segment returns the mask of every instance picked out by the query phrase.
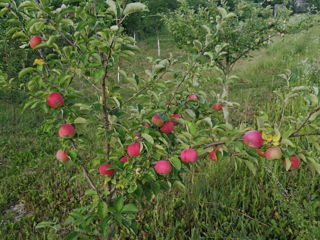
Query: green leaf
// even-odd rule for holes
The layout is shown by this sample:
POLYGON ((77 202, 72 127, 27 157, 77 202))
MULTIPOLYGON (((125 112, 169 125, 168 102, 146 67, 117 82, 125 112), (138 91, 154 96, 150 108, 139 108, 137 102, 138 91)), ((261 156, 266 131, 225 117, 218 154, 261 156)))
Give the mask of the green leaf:
POLYGON ((193 43, 194 47, 199 51, 201 51, 202 47, 202 43, 198 40, 194 40, 193 43))
POLYGON ((133 203, 128 203, 130 204, 125 205, 122 210, 121 212, 124 213, 132 213, 134 214, 138 212, 138 210, 137 206, 133 203))
POLYGON ((154 140, 153 139, 149 134, 143 133, 140 135, 146 140, 153 145, 154 144, 154 140))
POLYGON ((128 194, 129 192, 130 194, 134 192, 135 190, 136 192, 137 187, 138 187, 136 183, 131 183, 131 184, 128 190, 128 194))
POLYGON ((24 8, 33 10, 37 10, 38 8, 36 4, 37 3, 35 3, 32 1, 26 1, 22 2, 19 6, 19 8, 24 8))
POLYGON ((98 82, 101 80, 104 75, 104 70, 102 69, 98 69, 94 72, 93 76, 95 81, 98 82))
POLYGON ((8 9, 9 8, 4 8, 0 10, 0 19, 2 17, 7 13, 8 9))
POLYGON ((77 237, 81 234, 77 232, 72 232, 66 236, 67 237, 63 239, 66 240, 74 240, 79 238, 77 237))
POLYGON ((224 8, 220 7, 217 8, 217 9, 221 15, 223 19, 224 18, 227 17, 227 12, 224 8))
POLYGON ((124 201, 123 197, 118 197, 120 198, 117 198, 113 206, 114 208, 117 212, 121 212, 121 211, 123 207, 124 201))
POLYGON ((179 158, 175 156, 175 157, 170 158, 169 160, 170 162, 174 167, 176 169, 179 171, 180 171, 181 167, 181 162, 179 158))
POLYGON ((36 229, 43 228, 51 227, 51 226, 55 224, 52 222, 46 221, 42 221, 44 222, 40 222, 40 223, 36 225, 36 229))
POLYGON ((291 162, 289 158, 287 156, 285 159, 285 167, 287 172, 289 170, 291 166, 291 162))
POLYGON ((319 175, 320 173, 320 164, 315 162, 311 162, 308 164, 310 164, 312 168, 318 172, 319 175))
POLYGON ((133 13, 137 12, 148 11, 147 6, 139 2, 134 2, 136 3, 131 3, 127 4, 123 12, 124 15, 126 16, 133 13))
POLYGON ((107 0, 106 2, 109 6, 112 11, 115 15, 117 18, 117 8, 115 2, 112 0, 107 0))
POLYGON ((185 111, 191 118, 195 118, 196 116, 196 115, 193 110, 189 109, 186 109, 185 111))
POLYGON ((23 69, 19 72, 18 77, 21 78, 25 75, 31 72, 36 70, 37 69, 30 67, 28 67, 23 69))
POLYGON ((16 32, 12 35, 12 39, 22 38, 23 39, 27 39, 27 37, 23 31, 18 31, 20 32, 16 32))
POLYGON ((295 143, 294 145, 289 139, 285 138, 286 139, 282 139, 281 144, 283 144, 293 147, 295 147, 295 143))
POLYGON ((186 121, 187 129, 188 131, 192 136, 196 136, 197 132, 197 131, 196 127, 194 123, 189 121, 186 121))
POLYGON ((108 211, 108 207, 106 203, 103 201, 99 201, 98 206, 98 214, 101 219, 102 219, 107 216, 108 211))
POLYGON ((75 119, 74 122, 76 124, 82 124, 87 122, 87 120, 81 117, 79 117, 75 119))
POLYGON ((97 192, 96 191, 92 189, 89 189, 85 191, 85 196, 96 196, 97 194, 97 192))
POLYGON ((256 175, 256 168, 253 163, 247 160, 243 160, 247 166, 251 171, 253 174, 254 175, 256 175))

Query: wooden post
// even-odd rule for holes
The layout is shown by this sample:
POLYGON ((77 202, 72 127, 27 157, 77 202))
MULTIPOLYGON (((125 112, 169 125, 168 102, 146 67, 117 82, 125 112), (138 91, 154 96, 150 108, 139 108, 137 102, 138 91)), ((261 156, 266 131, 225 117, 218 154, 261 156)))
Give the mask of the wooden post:
POLYGON ((118 83, 120 83, 120 71, 119 73, 120 69, 120 66, 118 64, 118 68, 117 79, 118 83))
POLYGON ((160 42, 159 33, 157 29, 156 33, 157 37, 157 41, 158 53, 158 57, 162 56, 161 55, 160 42))

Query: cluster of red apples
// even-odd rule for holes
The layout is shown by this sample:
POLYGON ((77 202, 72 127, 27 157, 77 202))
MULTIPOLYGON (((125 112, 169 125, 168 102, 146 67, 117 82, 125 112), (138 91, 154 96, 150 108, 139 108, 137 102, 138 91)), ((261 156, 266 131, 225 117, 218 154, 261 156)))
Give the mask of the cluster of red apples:
MULTIPOLYGON (((273 146, 269 148, 263 153, 259 148, 263 145, 263 141, 261 133, 255 130, 251 130, 251 131, 246 132, 243 138, 244 143, 250 148, 252 148, 256 149, 257 154, 262 157, 267 159, 268 160, 278 160, 282 159, 282 152, 279 146, 273 146)), ((300 164, 300 159, 296 156, 290 156, 291 164, 291 169, 294 169, 293 170, 298 168, 300 164)), ((283 165, 286 166, 286 162, 287 161, 283 160, 283 165)))
MULTIPOLYGON (((246 145, 250 148, 254 148, 261 157, 264 157, 269 160, 282 159, 282 153, 280 148, 276 146, 269 148, 264 154, 259 148, 262 146, 263 142, 262 136, 260 132, 253 130, 245 133, 243 140, 246 145)), ((170 117, 168 122, 163 121, 160 116, 156 114, 152 117, 151 121, 155 126, 159 128, 162 133, 166 134, 170 133, 174 130, 174 126, 179 122, 175 120, 180 118, 180 114, 175 114, 170 117)), ((128 156, 124 156, 119 160, 122 162, 127 162, 130 157, 135 157, 140 155, 141 147, 141 143, 138 141, 126 147, 128 156)), ((158 174, 166 176, 171 172, 172 168, 171 164, 169 160, 161 160, 156 162, 155 166, 155 170, 158 174)), ((181 152, 180 157, 181 161, 187 163, 196 162, 198 158, 198 154, 195 149, 189 148, 191 149, 185 149, 181 152)), ((48 96, 47 105, 53 108, 59 108, 64 104, 64 100, 60 93, 54 92, 48 96)), ((59 136, 62 138, 72 138, 75 134, 75 128, 70 124, 63 124, 59 130, 59 136)), ((110 177, 114 174, 114 169, 109 169, 109 163, 104 163, 99 168, 99 173, 110 177)), ((63 162, 68 161, 67 151, 60 150, 59 149, 56 154, 57 159, 63 162)), ((298 168, 300 164, 299 158, 295 156, 290 156, 291 164, 291 168, 294 169, 298 168)), ((33 48, 43 40, 38 36, 33 36, 30 41, 30 46, 33 48)), ((216 153, 217 149, 213 149, 213 151, 209 153, 209 157, 214 161, 217 161, 216 153)), ((194 94, 192 94, 187 97, 187 101, 197 101, 198 97, 194 94)), ((222 109, 222 103, 220 104, 214 103, 213 109, 219 111, 222 109)), ((148 123, 144 125, 148 128, 151 127, 148 123)))

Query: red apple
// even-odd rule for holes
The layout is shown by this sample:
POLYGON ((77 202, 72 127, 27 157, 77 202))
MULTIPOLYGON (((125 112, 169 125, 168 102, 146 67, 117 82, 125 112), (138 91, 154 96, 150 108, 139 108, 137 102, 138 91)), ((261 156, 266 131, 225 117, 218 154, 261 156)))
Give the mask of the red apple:
POLYGON ((163 126, 162 126, 160 130, 162 131, 160 132, 167 133, 165 134, 172 132, 174 128, 174 124, 171 122, 165 122, 163 126))
POLYGON ((74 14, 74 12, 71 12, 69 13, 68 14, 69 17, 74 17, 75 12, 74 14))
POLYGON ((51 93, 48 97, 47 102, 47 103, 50 107, 55 108, 61 107, 64 103, 64 100, 60 93, 56 92, 51 93))
POLYGON ((106 164, 102 164, 99 168, 99 172, 101 175, 105 175, 109 177, 111 177, 113 175, 114 171, 113 169, 108 169, 109 165, 108 163, 104 163, 106 164))
POLYGON ((295 170, 296 169, 300 166, 300 161, 298 157, 296 156, 290 156, 291 164, 291 169, 295 170))
POLYGON ((175 121, 175 117, 177 120, 177 118, 181 118, 182 117, 178 114, 175 114, 171 116, 169 120, 171 122, 174 124, 176 124, 179 122, 175 121))
POLYGON ((151 127, 150 124, 146 123, 145 125, 144 123, 144 127, 149 128, 151 127))
POLYGON ((267 150, 265 153, 265 155, 268 160, 272 160, 281 159, 282 157, 282 153, 280 148, 276 146, 275 146, 273 147, 272 147, 268 149, 267 150))
POLYGON ((157 162, 155 166, 155 170, 158 174, 166 176, 167 175, 171 172, 172 169, 171 164, 168 160, 161 160, 157 162))
POLYGON ((128 160, 128 156, 124 156, 120 158, 120 161, 123 162, 127 162, 128 160))
POLYGON ((58 150, 56 154, 56 158, 63 163, 68 161, 69 159, 66 153, 68 152, 66 151, 62 151, 61 149, 59 150, 58 150))
POLYGON ((263 158, 265 158, 265 154, 259 149, 256 149, 257 154, 263 158))
POLYGON ((197 96, 195 94, 191 94, 187 97, 187 101, 194 100, 192 101, 197 101, 197 96))
POLYGON ((180 157, 183 162, 196 162, 198 158, 198 154, 197 154, 196 150, 192 149, 184 149, 181 153, 180 157))
POLYGON ((127 152, 129 156, 138 156, 140 153, 140 142, 135 142, 137 143, 132 144, 127 147, 127 152))
POLYGON ((223 105, 221 102, 219 105, 216 103, 213 104, 213 109, 217 111, 220 111, 222 109, 223 105))
POLYGON ((152 118, 152 123, 157 126, 160 127, 162 127, 164 123, 160 117, 159 115, 154 115, 152 118))
POLYGON ((253 130, 246 132, 243 138, 244 143, 250 148, 260 148, 262 145, 263 141, 261 133, 257 131, 253 130))
POLYGON ((33 36, 32 38, 31 36, 30 42, 30 46, 31 48, 35 48, 36 46, 42 42, 42 38, 39 36, 33 36))
POLYGON ((59 136, 62 138, 71 138, 75 135, 75 131, 74 127, 70 124, 65 124, 61 126, 59 130, 59 136))
POLYGON ((216 153, 216 149, 212 149, 214 150, 209 153, 210 158, 214 161, 217 161, 216 153))

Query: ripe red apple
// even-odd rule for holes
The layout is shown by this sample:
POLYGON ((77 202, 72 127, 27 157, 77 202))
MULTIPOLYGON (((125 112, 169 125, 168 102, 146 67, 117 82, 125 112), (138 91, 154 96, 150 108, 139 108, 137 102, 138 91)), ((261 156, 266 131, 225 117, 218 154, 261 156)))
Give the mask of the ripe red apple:
POLYGON ((193 162, 197 161, 198 157, 198 155, 196 151, 197 150, 191 149, 184 149, 181 153, 180 157, 183 162, 193 162))
MULTIPOLYGON (((300 161, 298 157, 296 156, 290 156, 291 164, 291 169, 295 170, 296 169, 300 166, 300 161)), ((285 166, 286 166, 286 162, 284 159, 283 164, 285 166)))
POLYGON ((64 100, 60 93, 56 92, 51 93, 48 97, 47 102, 47 103, 50 107, 55 108, 61 107, 64 103, 64 100))
POLYGON ((162 126, 160 130, 162 131, 160 132, 167 133, 165 134, 172 132, 174 129, 174 125, 173 123, 169 121, 170 122, 165 122, 163 126, 162 126))
POLYGON ((223 110, 222 109, 223 105, 221 102, 219 105, 216 103, 213 104, 213 109, 217 111, 223 110))
POLYGON ((144 127, 149 128, 151 127, 150 124, 146 123, 144 126, 144 127))
POLYGON ((120 161, 123 162, 127 162, 128 160, 128 156, 124 156, 120 158, 120 161))
POLYGON ((70 124, 65 124, 61 126, 59 130, 59 136, 62 138, 71 138, 75 135, 75 131, 74 127, 70 124))
POLYGON ((103 175, 105 175, 109 177, 111 177, 113 175, 114 171, 113 169, 108 169, 109 165, 108 163, 104 163, 106 164, 102 164, 99 168, 99 173, 103 175))
POLYGON ((127 147, 127 152, 129 156, 138 156, 140 153, 140 142, 135 142, 137 143, 132 144, 127 147))
POLYGON ((272 147, 268 149, 267 150, 265 153, 265 155, 268 160, 272 160, 281 159, 282 155, 281 149, 279 147, 275 146, 273 147, 272 147))
POLYGON ((263 158, 265 158, 265 154, 259 149, 256 149, 257 154, 263 158))
POLYGON ((31 48, 35 48, 36 46, 42 42, 42 38, 39 36, 33 36, 32 38, 31 36, 30 42, 30 46, 31 48))
POLYGON ((246 132, 243 138, 244 143, 250 148, 260 148, 262 145, 263 141, 261 133, 255 130, 251 130, 251 131, 246 132))
POLYGON ((169 121, 173 123, 173 124, 177 124, 178 122, 173 119, 176 118, 180 118, 182 117, 178 114, 176 114, 172 115, 169 119, 169 121))
POLYGON ((187 101, 194 100, 192 101, 197 101, 197 96, 195 94, 191 94, 187 97, 187 101))
POLYGON ((69 159, 66 153, 68 152, 66 151, 62 151, 61 149, 59 150, 58 150, 56 154, 56 158, 63 163, 68 161, 69 159))
POLYGON ((209 153, 210 158, 214 161, 217 161, 216 153, 216 149, 212 149, 214 150, 209 153))
POLYGON ((152 123, 157 126, 160 127, 162 127, 164 123, 160 117, 159 115, 154 115, 152 118, 152 123))
POLYGON ((166 176, 167 175, 171 172, 172 169, 171 164, 168 160, 161 160, 157 162, 155 166, 155 170, 158 174, 166 176))
POLYGON ((74 12, 71 12, 69 13, 68 14, 69 17, 74 17, 75 12, 74 14, 74 12))

